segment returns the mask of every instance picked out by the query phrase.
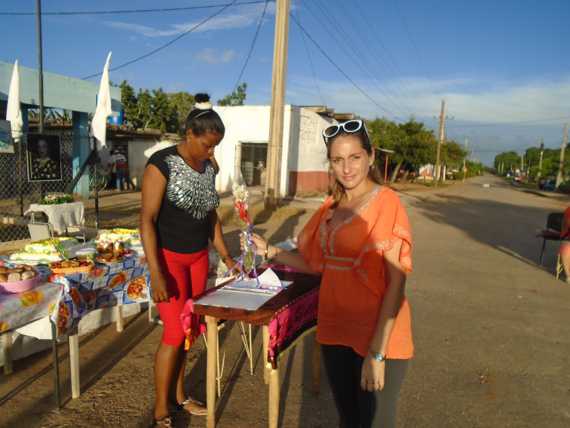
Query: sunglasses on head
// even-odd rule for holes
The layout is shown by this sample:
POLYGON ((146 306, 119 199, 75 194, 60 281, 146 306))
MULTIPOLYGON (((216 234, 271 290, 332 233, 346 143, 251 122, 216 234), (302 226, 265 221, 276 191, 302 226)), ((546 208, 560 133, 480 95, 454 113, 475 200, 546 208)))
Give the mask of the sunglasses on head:
POLYGON ((355 120, 350 120, 337 124, 332 125, 326 128, 322 131, 322 135, 326 145, 331 139, 338 135, 341 130, 348 134, 359 133, 362 129, 368 138, 368 135, 364 121, 359 119, 353 119, 355 120))

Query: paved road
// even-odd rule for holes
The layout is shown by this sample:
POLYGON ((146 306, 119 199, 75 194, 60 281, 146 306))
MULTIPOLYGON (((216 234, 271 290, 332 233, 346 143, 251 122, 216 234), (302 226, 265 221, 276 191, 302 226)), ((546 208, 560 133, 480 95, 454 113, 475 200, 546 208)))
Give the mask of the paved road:
MULTIPOLYGON (((562 202, 522 192, 493 177, 482 177, 424 197, 402 196, 408 205, 415 235, 415 271, 409 282, 409 294, 412 302, 417 353, 403 392, 400 414, 402 427, 570 427, 570 287, 536 265, 539 247, 534 231, 544 226, 546 213, 563 209, 562 202)), ((555 246, 551 245, 544 263, 552 270, 555 260, 555 246)))
MULTIPOLYGON (((412 303, 415 339, 417 351, 402 391, 398 426, 407 428, 478 427, 570 427, 570 286, 555 280, 551 272, 536 265, 539 243, 533 232, 543 226, 547 212, 563 209, 562 202, 517 190, 492 177, 482 177, 438 191, 401 195, 410 213, 415 238, 414 271, 408 282, 408 294, 412 303)), ((112 326, 82 340, 81 363, 83 390, 81 399, 67 402, 62 412, 49 411, 52 402, 51 377, 45 375, 0 409, 5 413, 0 426, 85 427, 100 426, 147 427, 152 407, 152 357, 160 336, 160 328, 151 329, 143 316, 131 321, 120 336, 112 326)), ((218 411, 220 427, 264 427, 267 422, 267 389, 263 382, 260 352, 262 335, 256 331, 255 375, 250 377, 242 350, 237 327, 229 327, 222 332, 222 349, 227 353, 223 396, 218 411)), ((282 364, 281 427, 330 428, 337 424, 330 391, 323 376, 321 394, 317 397, 309 392, 312 338, 307 338, 282 364)), ((189 384, 193 395, 204 399, 205 353, 201 342, 190 351, 189 384)), ((299 230, 310 214, 272 219, 263 226, 266 235, 280 240, 299 230)), ((204 418, 177 416, 176 427, 204 427, 204 418)), ((16 375, 20 378, 50 362, 48 354, 16 375)), ((550 247, 544 264, 553 270, 555 247, 550 247)))

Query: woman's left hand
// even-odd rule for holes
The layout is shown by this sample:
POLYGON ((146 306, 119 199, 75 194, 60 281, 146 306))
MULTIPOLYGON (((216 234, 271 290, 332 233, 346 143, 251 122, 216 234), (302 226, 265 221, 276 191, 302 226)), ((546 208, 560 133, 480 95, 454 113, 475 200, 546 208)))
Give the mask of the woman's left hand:
POLYGON ((385 361, 377 361, 369 355, 365 357, 362 367, 361 376, 361 388, 365 391, 372 392, 382 390, 384 386, 385 378, 385 361))
POLYGON ((237 263, 236 262, 233 258, 228 256, 222 259, 223 262, 230 271, 234 269, 235 268, 237 263))

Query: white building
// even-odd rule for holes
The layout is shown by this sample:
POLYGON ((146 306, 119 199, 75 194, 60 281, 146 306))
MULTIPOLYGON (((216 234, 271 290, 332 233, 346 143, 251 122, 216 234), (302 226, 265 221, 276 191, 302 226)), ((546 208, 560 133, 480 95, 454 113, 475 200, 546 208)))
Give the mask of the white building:
MULTIPOLYGON (((328 187, 328 165, 325 146, 321 134, 323 129, 341 119, 352 117, 352 115, 335 115, 332 111, 322 107, 305 107, 286 105, 284 109, 284 127, 282 149, 280 163, 280 196, 326 191, 328 187)), ((248 186, 255 186, 264 184, 266 160, 269 136, 270 106, 246 106, 225 107, 219 106, 213 107, 220 115, 226 127, 226 134, 220 145, 216 149, 216 158, 220 166, 220 170, 216 184, 218 192, 230 191, 241 171, 243 178, 248 186)))
MULTIPOLYGON (((326 148, 321 135, 323 129, 339 120, 346 120, 353 118, 353 114, 337 114, 325 107, 305 107, 286 105, 284 109, 284 125, 283 140, 280 164, 280 196, 303 194, 326 191, 329 185, 328 162, 326 156, 326 148)), ((225 137, 216 149, 215 154, 220 170, 216 180, 216 189, 221 193, 231 191, 233 183, 242 178, 249 187, 264 185, 269 134, 270 106, 245 106, 229 107, 219 106, 214 107, 223 120, 226 130, 225 137)), ((149 156, 159 149, 178 142, 174 139, 169 140, 149 139, 145 141, 138 138, 129 142, 128 154, 131 176, 136 185, 140 185, 144 168, 149 156)))

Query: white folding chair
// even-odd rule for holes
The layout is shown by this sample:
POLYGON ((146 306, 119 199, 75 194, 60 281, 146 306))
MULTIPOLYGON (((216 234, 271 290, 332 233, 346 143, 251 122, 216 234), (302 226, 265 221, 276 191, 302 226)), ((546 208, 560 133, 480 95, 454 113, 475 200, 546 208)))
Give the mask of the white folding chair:
POLYGON ((50 223, 38 223, 34 222, 32 223, 28 223, 28 230, 32 241, 39 241, 49 239, 53 237, 53 232, 50 223))

